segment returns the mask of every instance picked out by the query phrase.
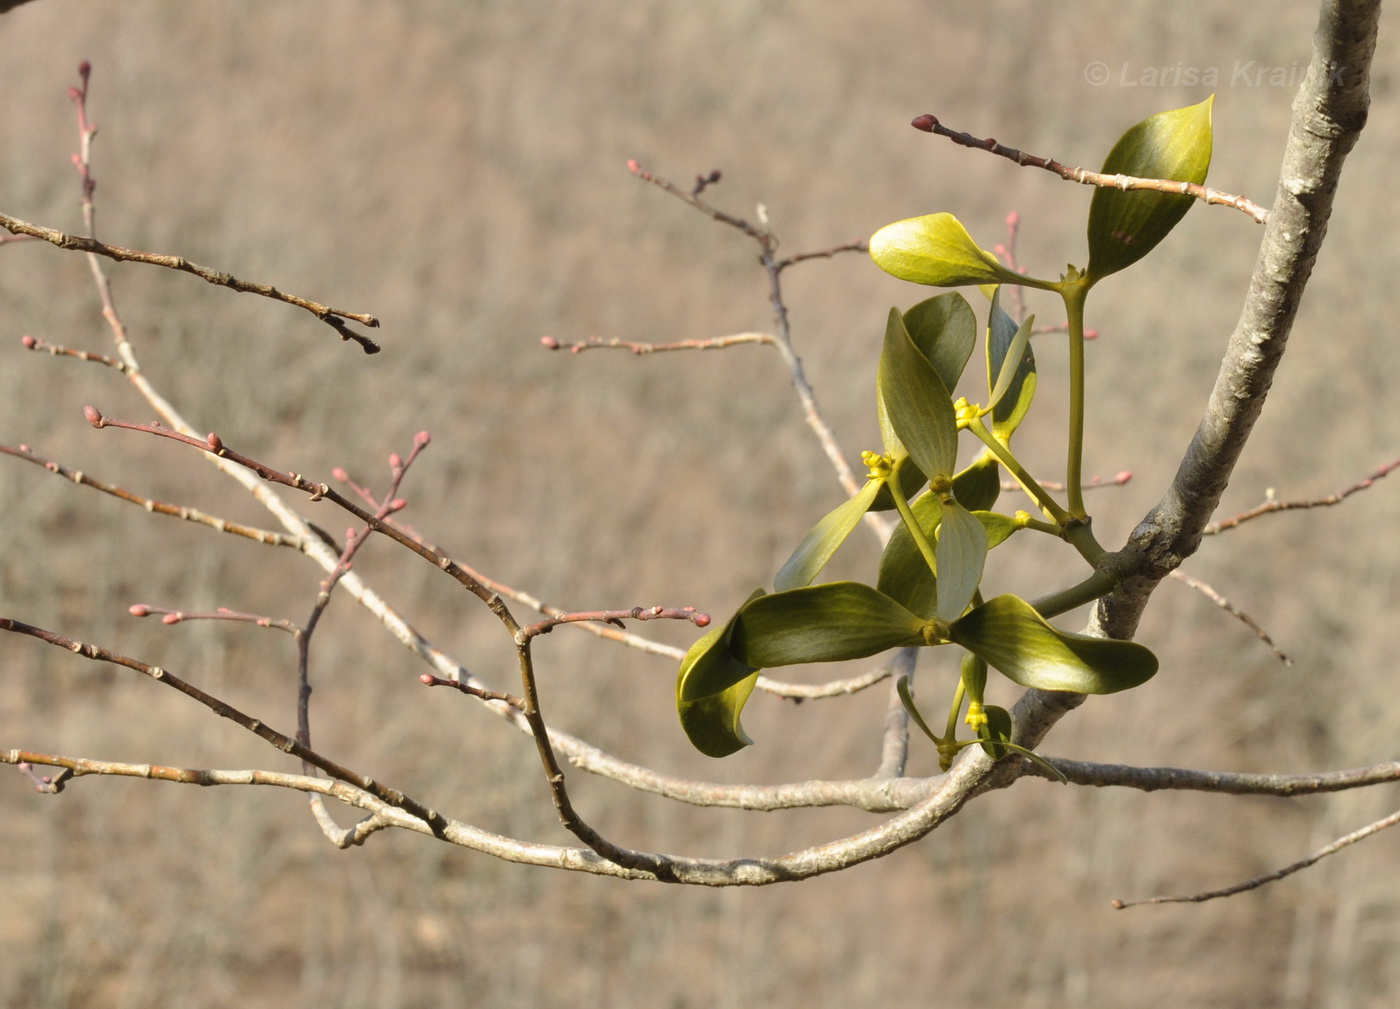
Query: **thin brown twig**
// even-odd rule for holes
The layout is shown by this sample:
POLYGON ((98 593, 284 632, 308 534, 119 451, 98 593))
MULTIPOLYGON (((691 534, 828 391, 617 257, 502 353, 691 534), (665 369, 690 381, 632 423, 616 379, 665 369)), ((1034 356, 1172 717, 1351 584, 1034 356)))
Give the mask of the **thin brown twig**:
MULTIPOLYGON (((1122 486, 1130 482, 1133 477, 1132 471, 1124 470, 1107 480, 1098 475, 1094 475, 1080 485, 1083 490, 1090 490, 1122 486)), ((1054 491, 1061 491, 1065 490, 1065 483, 1047 480, 1043 480, 1039 483, 1044 489, 1054 491)), ((1001 489, 1011 491, 1021 489, 1021 485, 1013 481, 1002 481, 1001 489)))
POLYGON ((1303 859, 1276 871, 1254 877, 1226 888, 1186 895, 1162 896, 1126 901, 1118 899, 1111 900, 1111 906, 1118 909, 1151 904, 1178 903, 1197 903, 1233 895, 1255 889, 1303 870, 1323 859, 1388 828, 1400 823, 1400 810, 1386 817, 1341 838, 1315 851, 1303 859))
POLYGON ((1282 663, 1289 666, 1293 665, 1292 659, 1278 647, 1269 634, 1251 617, 1210 585, 1183 573, 1179 568, 1171 572, 1170 576, 1204 595, 1227 613, 1248 627, 1273 653, 1282 663))
MULTIPOLYGON (((94 237, 76 236, 0 214, 0 226, 12 234, 42 240, 63 249, 78 251, 119 261, 153 265, 191 274, 211 284, 243 293, 255 294, 302 308, 334 328, 344 340, 357 342, 367 354, 377 353, 381 348, 375 341, 348 328, 344 320, 354 321, 371 328, 379 327, 380 321, 371 314, 350 312, 315 302, 281 291, 275 287, 243 281, 227 273, 196 264, 183 257, 143 252, 101 242, 94 237)), ((97 130, 89 121, 86 107, 91 66, 85 61, 79 66, 80 86, 69 90, 69 95, 77 108, 80 150, 74 157, 74 163, 82 179, 85 224, 90 235, 94 235, 92 194, 96 186, 90 168, 90 143, 97 130)))
POLYGON ((325 772, 415 816, 439 833, 443 820, 441 815, 409 796, 339 764, 273 729, 261 720, 250 716, 162 668, 7 617, 0 617, 0 630, 30 636, 88 659, 132 669, 199 702, 216 714, 233 722, 283 752, 293 755, 325 772))
POLYGON ((1215 535, 1267 514, 1291 510, 1303 510, 1337 505, 1355 493, 1368 489, 1377 481, 1384 478, 1393 470, 1400 466, 1400 458, 1378 467, 1367 477, 1335 492, 1320 498, 1304 500, 1276 500, 1270 490, 1265 502, 1255 507, 1208 526, 1203 531, 1203 535, 1215 535))
POLYGON ((101 364, 123 373, 128 370, 127 364, 119 359, 104 355, 53 344, 26 334, 20 341, 26 349, 44 352, 57 357, 69 357, 79 360, 101 364))
POLYGON ((962 146, 985 151, 1008 159, 1019 165, 1042 168, 1066 180, 1097 187, 1125 190, 1148 190, 1190 196, 1212 205, 1229 206, 1244 213, 1260 224, 1268 223, 1269 211, 1247 199, 1198 184, 1178 181, 1103 174, 1065 165, 1051 158, 1041 158, 1001 144, 991 138, 982 139, 944 127, 935 116, 924 114, 914 118, 910 123, 916 129, 945 137, 962 146))
POLYGON ((243 293, 254 294, 302 308, 336 330, 343 340, 356 342, 368 354, 378 353, 381 348, 377 342, 348 328, 342 320, 351 320, 371 328, 379 327, 380 321, 373 315, 348 311, 321 304, 280 290, 276 287, 244 281, 230 274, 197 264, 183 257, 138 251, 32 224, 0 213, 0 226, 13 234, 30 236, 60 248, 100 256, 120 262, 131 262, 162 267, 194 275, 210 284, 243 293))
POLYGON ((204 513, 200 510, 161 502, 134 494, 120 487, 94 479, 83 471, 69 468, 37 455, 27 446, 0 445, 0 452, 35 464, 80 486, 85 486, 117 498, 152 513, 159 514, 206 526, 220 532, 241 536, 264 544, 302 549, 304 541, 298 537, 263 529, 247 526, 204 513))
POLYGON ((869 252, 869 243, 864 239, 845 243, 825 249, 801 253, 778 260, 775 264, 775 268, 780 272, 795 264, 815 259, 829 259, 846 252, 869 252))
POLYGON ((643 621, 661 619, 688 621, 701 628, 707 627, 711 621, 709 615, 698 611, 693 607, 673 608, 655 606, 624 609, 556 613, 539 622, 524 627, 521 633, 526 640, 551 632, 558 625, 591 622, 611 624, 621 627, 624 620, 643 621))

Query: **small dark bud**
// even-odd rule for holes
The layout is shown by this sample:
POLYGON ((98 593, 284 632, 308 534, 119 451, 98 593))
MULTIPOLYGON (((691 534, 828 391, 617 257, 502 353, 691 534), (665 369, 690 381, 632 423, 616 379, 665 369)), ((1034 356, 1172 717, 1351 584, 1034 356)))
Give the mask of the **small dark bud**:
POLYGON ((932 133, 938 124, 938 120, 934 116, 927 114, 915 117, 911 122, 911 126, 919 130, 932 133))

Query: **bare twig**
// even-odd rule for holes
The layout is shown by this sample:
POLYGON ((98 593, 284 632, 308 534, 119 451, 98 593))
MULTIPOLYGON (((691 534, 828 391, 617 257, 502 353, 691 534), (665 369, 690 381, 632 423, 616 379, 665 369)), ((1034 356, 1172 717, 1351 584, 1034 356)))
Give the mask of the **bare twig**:
MULTIPOLYGON (((283 292, 274 287, 243 281, 229 274, 193 263, 183 257, 142 252, 101 242, 94 237, 75 236, 0 214, 0 226, 11 233, 45 241, 62 249, 73 250, 118 261, 159 266, 191 274, 211 284, 240 292, 255 294, 302 308, 337 330, 343 339, 356 342, 370 355, 381 349, 376 342, 349 329, 343 320, 351 320, 375 329, 381 323, 372 315, 341 310, 283 292)), ((80 144, 74 163, 82 179, 85 223, 90 235, 94 234, 92 194, 95 186, 90 169, 90 143, 97 130, 88 121, 86 105, 91 66, 85 61, 79 66, 80 86, 68 91, 77 108, 80 144)))
MULTIPOLYGON (((1075 761, 1047 755, 1046 760, 1072 784, 1099 787, 1126 787, 1142 791, 1177 790, 1236 795, 1262 795, 1290 797, 1328 793, 1400 781, 1400 761, 1391 761, 1360 768, 1308 774, 1262 774, 1195 770, 1167 767, 1143 767, 1075 761)), ((1061 780, 1044 768, 1029 764, 1025 769, 1024 774, 1056 780, 1061 780)))
MULTIPOLYGON (((199 702, 216 714, 231 721, 262 739, 277 749, 295 756, 337 778, 374 795, 384 802, 402 809, 421 820, 438 835, 443 821, 440 815, 405 794, 349 769, 300 744, 296 740, 273 729, 261 720, 247 715, 218 698, 183 680, 163 668, 89 644, 83 643, 54 632, 5 617, 0 617, 0 630, 30 636, 95 661, 110 663, 137 671, 199 702)), ((35 762, 32 756, 24 759, 35 762)))
POLYGON ((1339 839, 1315 851, 1303 859, 1281 869, 1255 877, 1225 888, 1188 895, 1163 896, 1127 901, 1116 899, 1111 902, 1111 906, 1118 909, 1151 904, 1176 903, 1197 903, 1245 892, 1284 878, 1309 867, 1319 861, 1400 822, 1400 810, 1386 817, 1339 839))
POLYGON ((962 146, 986 151, 1008 159, 1020 165, 1042 168, 1066 180, 1097 187, 1125 190, 1149 190, 1191 196, 1208 204, 1233 207, 1262 224, 1268 221, 1269 211, 1247 199, 1197 184, 1170 180, 1148 179, 1119 175, 1105 175, 1080 168, 1067 166, 1051 158, 1041 158, 1001 144, 991 138, 982 139, 944 127, 935 116, 924 114, 914 118, 910 123, 916 129, 945 137, 962 146))
MULTIPOLYGON (((840 251, 854 251, 864 243, 851 243, 804 256, 779 259, 777 255, 778 240, 771 231, 720 210, 699 197, 700 189, 688 194, 666 179, 643 170, 635 160, 629 160, 628 169, 637 177, 662 189, 715 220, 735 228, 756 241, 760 249, 759 259, 769 279, 769 299, 775 321, 775 331, 768 342, 778 350, 788 369, 808 426, 816 436, 843 487, 850 497, 859 493, 864 483, 857 475, 820 410, 802 364, 793 347, 788 312, 782 289, 781 273, 786 267, 806 258, 826 257, 840 251)), ((894 523, 878 513, 868 511, 863 518, 883 543, 893 531, 894 523)))
POLYGON ((594 349, 621 349, 639 355, 682 350, 715 350, 743 344, 773 344, 776 338, 770 333, 751 332, 706 339, 693 339, 661 344, 657 344, 629 341, 614 338, 605 340, 598 337, 589 337, 586 341, 572 342, 561 341, 552 336, 541 337, 541 343, 548 350, 566 350, 575 354, 594 349))
POLYGON ((557 626, 564 624, 595 622, 624 626, 623 620, 647 621, 657 619, 686 620, 703 629, 710 624, 710 616, 691 607, 673 608, 654 607, 635 607, 623 610, 605 610, 559 613, 549 616, 544 620, 524 627, 521 634, 527 640, 550 632, 557 626))
POLYGON ((1203 531, 1203 535, 1215 535, 1267 514, 1291 510, 1303 510, 1336 505, 1358 492, 1368 489, 1400 465, 1400 458, 1378 467, 1367 477, 1324 497, 1309 499, 1284 501, 1275 499, 1271 490, 1264 503, 1208 526, 1203 531))
POLYGON ((342 320, 351 320, 376 329, 380 324, 376 316, 339 309, 286 293, 272 286, 248 282, 228 274, 194 263, 183 257, 138 251, 32 224, 0 213, 0 226, 13 233, 39 239, 61 248, 104 257, 120 262, 130 262, 158 266, 194 275, 210 284, 227 288, 238 292, 255 294, 302 308, 334 328, 344 340, 357 342, 367 354, 378 353, 381 348, 375 341, 348 328, 342 320))
POLYGON ((265 544, 301 549, 304 544, 298 537, 235 523, 192 508, 168 504, 139 496, 120 487, 97 480, 80 470, 75 470, 39 456, 27 446, 14 446, 0 445, 0 452, 35 464, 54 474, 81 486, 86 486, 140 507, 149 512, 168 516, 206 526, 220 532, 241 536, 265 544))
POLYGON ((1183 573, 1179 568, 1171 572, 1170 576, 1204 595, 1227 613, 1248 627, 1273 653, 1285 665, 1293 665, 1292 659, 1277 646, 1271 637, 1255 620, 1208 584, 1183 573))

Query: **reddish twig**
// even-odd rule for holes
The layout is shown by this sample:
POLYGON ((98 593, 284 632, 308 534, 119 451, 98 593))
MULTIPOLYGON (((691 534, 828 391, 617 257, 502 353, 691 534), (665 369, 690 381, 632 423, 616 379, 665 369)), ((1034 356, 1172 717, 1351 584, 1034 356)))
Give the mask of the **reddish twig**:
POLYGON ((352 312, 317 303, 282 291, 274 287, 245 281, 231 275, 192 262, 183 257, 138 251, 32 224, 0 213, 0 226, 12 233, 42 240, 63 249, 77 251, 104 257, 120 262, 131 262, 162 267, 194 275, 210 284, 243 293, 251 293, 304 309, 336 330, 343 340, 356 342, 368 354, 378 353, 382 347, 375 341, 350 329, 343 320, 351 320, 376 329, 381 323, 372 315, 352 312))
POLYGON ((57 357, 69 357, 84 361, 98 363, 124 373, 128 370, 128 365, 119 359, 104 355, 52 344, 27 334, 21 338, 21 343, 26 349, 45 352, 57 357))
POLYGON ((0 630, 30 636, 92 660, 121 666, 141 673, 199 702, 216 714, 231 721, 262 739, 277 749, 295 756, 317 768, 421 819, 438 834, 445 821, 441 815, 401 792, 383 785, 327 758, 268 726, 265 722, 247 715, 218 698, 183 680, 163 668, 12 619, 0 616, 0 630))
POLYGON ((656 606, 648 608, 638 607, 622 610, 606 610, 552 614, 542 621, 524 627, 520 633, 527 640, 548 633, 556 626, 569 623, 600 622, 623 627, 623 621, 628 619, 642 621, 658 619, 686 620, 701 628, 707 627, 711 621, 710 615, 697 611, 694 607, 670 608, 656 606))
POLYGON ((516 695, 490 690, 472 683, 440 677, 425 673, 418 678, 426 686, 445 686, 453 688, 464 694, 484 700, 503 703, 523 713, 525 701, 516 695))
POLYGON ((1253 508, 1206 527, 1203 531, 1203 535, 1215 535, 1263 515, 1290 510, 1302 510, 1337 505, 1355 493, 1368 489, 1377 481, 1385 477, 1394 469, 1400 466, 1400 458, 1380 466, 1364 479, 1324 497, 1314 499, 1281 501, 1274 499, 1271 489, 1265 502, 1253 508))
MULTIPOLYGON (((1131 481, 1133 477, 1132 471, 1125 470, 1120 472, 1110 479, 1105 479, 1097 475, 1091 477, 1081 485, 1081 489, 1088 490, 1122 486, 1131 481)), ((1063 491, 1066 485, 1061 482, 1051 481, 1040 481, 1040 486, 1047 490, 1056 491, 1063 491)), ((1003 490, 1020 490, 1020 485, 1012 481, 1004 481, 1000 484, 1003 490)))
POLYGON ((1170 576, 1204 595, 1227 613, 1248 627, 1273 653, 1285 665, 1293 665, 1292 659, 1277 646, 1271 637, 1256 621, 1209 585, 1194 578, 1176 569, 1171 572, 1170 576))
MULTIPOLYGON (((60 248, 78 251, 119 261, 159 266, 191 274, 211 284, 244 293, 252 293, 304 309, 335 329, 344 340, 357 342, 367 354, 377 353, 381 348, 375 341, 350 329, 344 320, 350 320, 375 329, 381 324, 373 315, 341 310, 283 292, 272 286, 246 282, 226 273, 193 263, 183 257, 142 252, 100 242, 96 238, 70 235, 57 230, 35 225, 0 214, 0 226, 11 233, 45 241, 60 248)), ((84 221, 90 236, 94 235, 94 213, 92 197, 96 185, 90 170, 90 146, 97 129, 89 122, 86 106, 91 67, 85 60, 79 67, 80 85, 67 92, 77 108, 80 148, 72 160, 82 179, 84 221)), ((104 307, 109 306, 110 298, 104 296, 104 307)))
POLYGON ((914 118, 910 123, 916 129, 945 137, 962 146, 986 151, 1008 159, 1020 165, 1042 168, 1066 180, 1097 187, 1125 190, 1148 190, 1190 196, 1211 205, 1229 206, 1244 213, 1260 224, 1268 222, 1269 211, 1245 198, 1193 183, 1159 179, 1148 179, 1119 175, 1106 175, 1080 168, 1067 166, 1051 158, 1041 158, 1001 144, 991 138, 982 139, 944 127, 935 116, 924 114, 914 118))
POLYGON ((210 515, 196 509, 164 503, 136 495, 120 487, 97 480, 80 470, 74 470, 37 455, 26 445, 14 446, 0 445, 0 452, 35 464, 80 486, 86 486, 140 507, 149 512, 160 514, 207 526, 217 531, 240 536, 265 544, 301 549, 304 544, 299 537, 243 525, 210 515))

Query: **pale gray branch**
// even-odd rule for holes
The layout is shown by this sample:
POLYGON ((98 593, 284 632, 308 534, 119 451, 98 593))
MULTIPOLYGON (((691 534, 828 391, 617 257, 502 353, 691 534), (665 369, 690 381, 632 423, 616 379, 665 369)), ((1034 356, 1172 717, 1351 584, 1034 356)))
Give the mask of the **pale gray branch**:
POLYGON ((1342 166, 1367 119, 1370 70, 1376 37, 1380 0, 1327 0, 1322 4, 1309 70, 1295 102, 1278 188, 1242 312, 1223 359, 1208 406, 1169 490, 1140 524, 1117 559, 1121 587, 1097 607, 1097 625, 1108 637, 1131 638, 1148 598, 1158 583, 1195 551, 1262 407, 1287 341, 1301 299, 1326 232, 1342 166))
MULTIPOLYGON (((1400 761, 1385 762, 1361 768, 1306 774, 1262 774, 1195 770, 1167 767, 1144 767, 1076 761, 1046 756, 1047 760, 1073 784, 1100 787, 1127 787, 1144 791, 1185 790, 1237 795, 1265 795, 1289 797, 1333 792, 1379 784, 1400 781, 1400 761)), ((1022 773, 1054 780, 1049 770, 1028 762, 1022 773)))

